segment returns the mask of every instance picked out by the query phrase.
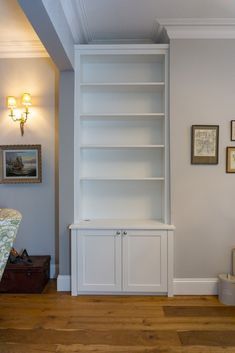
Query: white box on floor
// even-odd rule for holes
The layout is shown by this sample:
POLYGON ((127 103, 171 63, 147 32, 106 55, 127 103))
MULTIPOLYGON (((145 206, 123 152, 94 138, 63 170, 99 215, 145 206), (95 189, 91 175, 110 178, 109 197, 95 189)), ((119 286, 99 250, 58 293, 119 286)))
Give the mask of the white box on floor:
POLYGON ((235 305, 235 276, 233 276, 225 274, 221 274, 218 276, 219 280, 219 299, 223 304, 230 305, 235 305))

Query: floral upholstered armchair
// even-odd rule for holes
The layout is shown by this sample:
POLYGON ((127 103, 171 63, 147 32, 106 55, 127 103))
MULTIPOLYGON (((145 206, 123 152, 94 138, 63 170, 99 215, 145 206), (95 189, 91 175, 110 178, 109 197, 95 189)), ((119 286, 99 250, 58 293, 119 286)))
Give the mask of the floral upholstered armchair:
POLYGON ((17 211, 12 209, 1 209, 0 207, 0 282, 9 256, 10 251, 14 241, 20 223, 22 218, 21 214, 17 211))

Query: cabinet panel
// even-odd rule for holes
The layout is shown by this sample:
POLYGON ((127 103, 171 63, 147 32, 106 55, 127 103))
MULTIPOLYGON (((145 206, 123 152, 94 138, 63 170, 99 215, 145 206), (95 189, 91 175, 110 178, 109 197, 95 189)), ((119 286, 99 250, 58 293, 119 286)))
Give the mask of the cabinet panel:
POLYGON ((83 231, 82 234, 78 234, 78 239, 77 243, 78 251, 78 291, 102 291, 106 292, 111 291, 117 291, 121 290, 121 238, 117 236, 115 232, 111 231, 96 232, 92 231, 83 231))
POLYGON ((150 232, 132 231, 123 236, 123 290, 132 292, 136 291, 143 292, 167 292, 167 232, 150 232))
MULTIPOLYGON (((72 225, 72 295, 98 292, 103 293, 107 292, 111 294, 120 293, 144 292, 149 293, 163 293, 167 292, 169 297, 173 295, 173 231, 166 229, 158 230, 154 229, 144 230, 127 228, 105 229, 99 227, 99 222, 83 222, 82 226, 79 230, 80 225, 72 225), (85 226, 89 224, 90 229, 85 226)), ((110 226, 110 222, 105 223, 105 220, 102 226, 110 226)))

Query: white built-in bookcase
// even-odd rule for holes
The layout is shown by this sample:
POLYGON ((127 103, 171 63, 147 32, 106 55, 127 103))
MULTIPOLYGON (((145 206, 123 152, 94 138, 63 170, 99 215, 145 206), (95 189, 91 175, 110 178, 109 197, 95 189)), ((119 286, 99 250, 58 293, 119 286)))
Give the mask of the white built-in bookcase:
POLYGON ((118 223, 120 228, 126 222, 152 224, 156 221, 163 223, 169 223, 169 182, 168 97, 168 45, 82 45, 75 47, 76 78, 75 95, 75 167, 75 224, 87 220, 93 220, 105 224, 118 223))

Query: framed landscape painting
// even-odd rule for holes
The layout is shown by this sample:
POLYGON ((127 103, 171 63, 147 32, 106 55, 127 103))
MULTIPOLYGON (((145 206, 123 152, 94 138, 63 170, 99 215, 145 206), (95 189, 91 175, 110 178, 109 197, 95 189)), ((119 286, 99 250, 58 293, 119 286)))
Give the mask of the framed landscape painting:
POLYGON ((192 128, 191 152, 191 164, 218 164, 218 156, 219 134, 219 125, 193 125, 192 128))
POLYGON ((235 173, 235 147, 233 146, 229 146, 231 147, 227 147, 226 152, 226 172, 229 173, 235 173))
POLYGON ((2 145, 0 148, 0 167, 1 183, 41 183, 42 180, 41 175, 41 145, 2 145))

